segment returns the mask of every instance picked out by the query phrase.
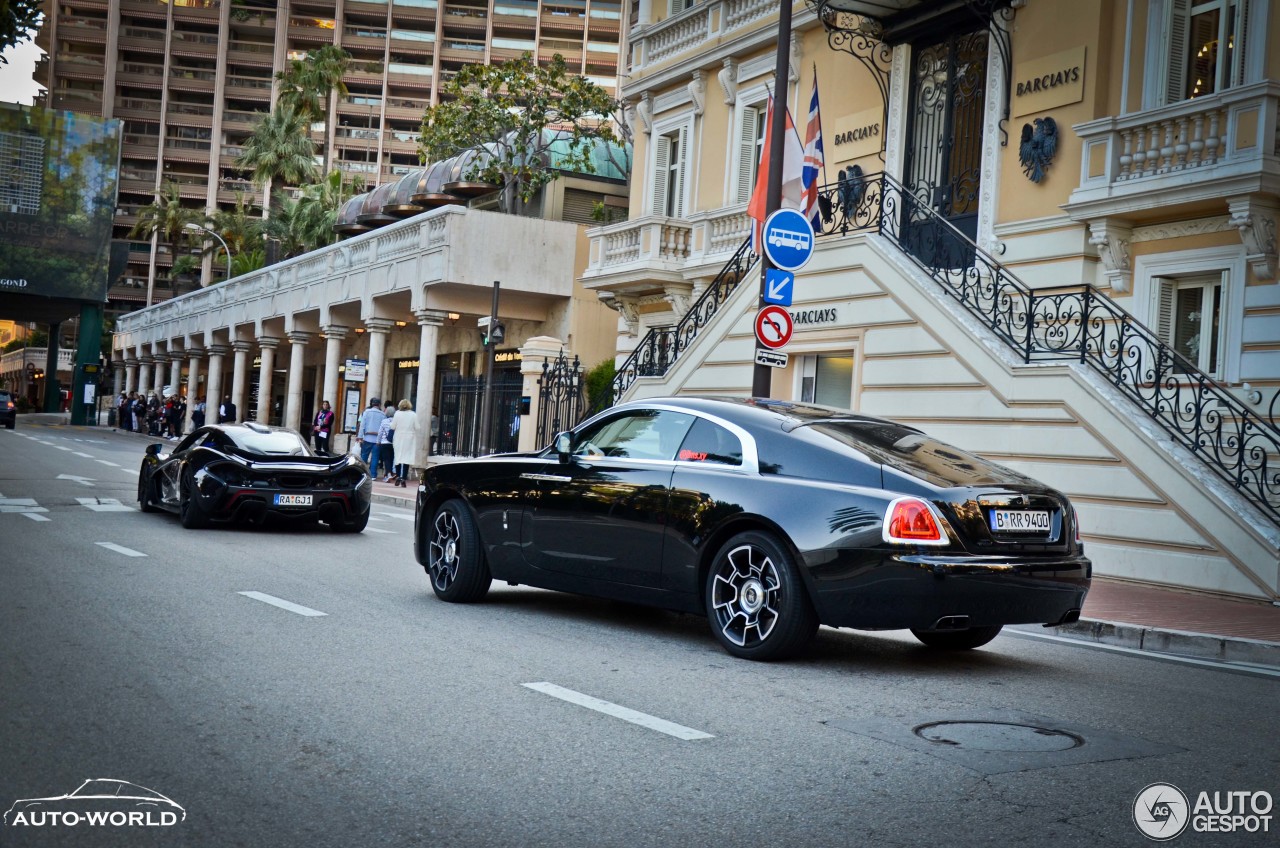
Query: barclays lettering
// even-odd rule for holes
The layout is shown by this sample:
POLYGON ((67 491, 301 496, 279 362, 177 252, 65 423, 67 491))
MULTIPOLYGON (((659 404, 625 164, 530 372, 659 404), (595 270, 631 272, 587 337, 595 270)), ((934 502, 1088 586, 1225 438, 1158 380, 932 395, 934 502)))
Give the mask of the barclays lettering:
POLYGON ((833 308, 825 309, 801 310, 792 312, 793 323, 797 326, 810 324, 833 323, 838 320, 837 310, 833 308))
POLYGON ((859 127, 848 131, 837 133, 834 137, 834 144, 838 146, 877 137, 880 135, 880 124, 876 123, 869 126, 859 127))
POLYGON ((1020 97, 1030 94, 1077 82, 1080 80, 1081 67, 1076 66, 1017 83, 1016 90, 1016 95, 1020 97))

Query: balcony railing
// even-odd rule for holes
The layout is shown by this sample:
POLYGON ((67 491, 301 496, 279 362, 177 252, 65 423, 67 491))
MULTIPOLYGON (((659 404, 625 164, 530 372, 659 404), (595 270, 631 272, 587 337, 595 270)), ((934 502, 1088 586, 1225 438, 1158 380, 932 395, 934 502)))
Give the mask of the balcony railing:
POLYGON ((709 0, 694 5, 682 12, 644 30, 634 40, 634 63, 638 67, 659 63, 696 49, 714 37, 718 37, 747 26, 777 12, 778 0, 709 0))
POLYGON ((1263 82, 1125 116, 1110 117, 1073 126, 1084 144, 1079 187, 1073 192, 1066 207, 1077 220, 1127 212, 1137 203, 1143 209, 1166 205, 1164 197, 1192 201, 1221 198, 1257 190, 1264 181, 1276 177, 1275 157, 1280 153, 1276 122, 1280 119, 1280 82, 1263 82))

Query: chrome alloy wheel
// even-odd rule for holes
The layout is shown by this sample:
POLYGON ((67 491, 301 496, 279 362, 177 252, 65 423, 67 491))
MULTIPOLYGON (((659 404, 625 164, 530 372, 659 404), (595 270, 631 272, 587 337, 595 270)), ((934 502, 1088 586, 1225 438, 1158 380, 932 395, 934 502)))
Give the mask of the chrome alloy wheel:
POLYGON ((435 516, 429 547, 429 568, 434 587, 443 592, 455 581, 460 561, 459 555, 461 531, 456 517, 450 511, 442 510, 435 516))
POLYGON ((751 545, 742 545, 731 550, 720 562, 712 586, 712 605, 720 630, 727 640, 741 647, 750 647, 766 640, 779 620, 778 608, 780 597, 781 582, 775 565, 766 553, 751 545))

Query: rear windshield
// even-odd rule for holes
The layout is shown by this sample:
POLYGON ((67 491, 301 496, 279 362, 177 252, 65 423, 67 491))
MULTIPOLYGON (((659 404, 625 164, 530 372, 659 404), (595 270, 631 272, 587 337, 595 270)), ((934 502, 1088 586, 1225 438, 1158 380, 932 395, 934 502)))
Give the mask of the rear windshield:
POLYGON ((274 431, 266 433, 259 433, 248 430, 226 431, 238 448, 244 451, 267 455, 311 455, 310 449, 298 434, 285 431, 274 431))
POLYGON ((882 465, 896 469, 939 486, 964 486, 1006 483, 1022 477, 1007 468, 893 422, 852 420, 814 423, 808 428, 861 452, 882 465))

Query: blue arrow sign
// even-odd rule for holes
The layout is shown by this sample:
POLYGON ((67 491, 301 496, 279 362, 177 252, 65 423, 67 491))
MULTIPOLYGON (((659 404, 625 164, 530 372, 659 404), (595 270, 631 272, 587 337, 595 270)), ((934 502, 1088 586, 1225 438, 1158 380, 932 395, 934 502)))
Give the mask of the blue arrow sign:
POLYGON ((800 212, 789 209, 780 209, 768 216, 763 227, 764 251, 774 265, 784 270, 795 271, 804 266, 812 256, 815 240, 813 226, 800 212))
POLYGON ((784 306, 791 306, 793 294, 794 273, 775 269, 768 269, 766 273, 765 286, 763 297, 764 302, 784 306))

